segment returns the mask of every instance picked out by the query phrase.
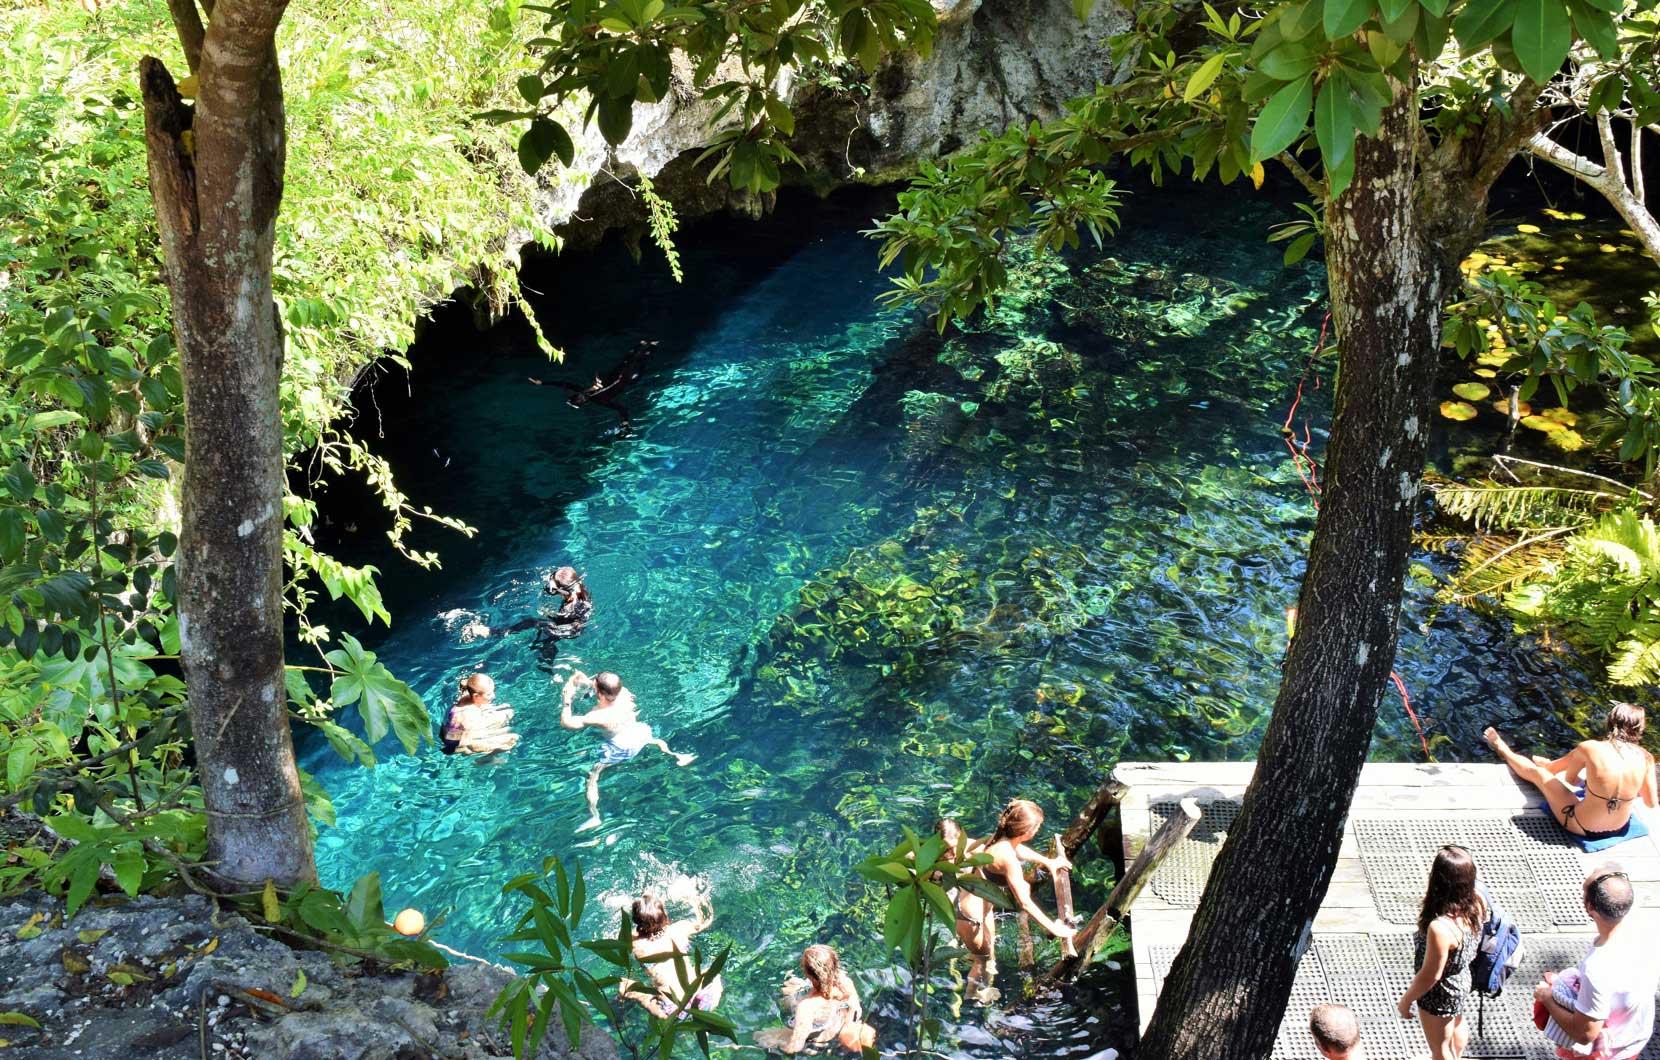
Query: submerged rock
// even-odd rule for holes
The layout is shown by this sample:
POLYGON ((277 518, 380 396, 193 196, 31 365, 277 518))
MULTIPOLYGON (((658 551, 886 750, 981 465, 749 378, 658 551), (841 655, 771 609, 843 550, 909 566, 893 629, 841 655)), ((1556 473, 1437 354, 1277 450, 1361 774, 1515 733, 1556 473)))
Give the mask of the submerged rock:
MULTIPOLYGON (((36 892, 0 904, 0 1012, 19 1013, 40 1023, 39 1029, 20 1024, 0 1027, 8 1059, 43 1060, 78 1057, 146 1060, 204 1055, 225 1060, 401 1060, 511 1056, 507 1036, 484 1013, 511 973, 492 965, 461 960, 441 974, 342 967, 321 952, 295 950, 254 930, 250 922, 232 912, 220 914, 202 897, 152 898, 84 908, 65 924, 62 901, 36 892)), ((579 1050, 570 1049, 561 1029, 547 1035, 541 1057, 613 1060, 618 1055, 610 1040, 589 1026, 579 1050)))

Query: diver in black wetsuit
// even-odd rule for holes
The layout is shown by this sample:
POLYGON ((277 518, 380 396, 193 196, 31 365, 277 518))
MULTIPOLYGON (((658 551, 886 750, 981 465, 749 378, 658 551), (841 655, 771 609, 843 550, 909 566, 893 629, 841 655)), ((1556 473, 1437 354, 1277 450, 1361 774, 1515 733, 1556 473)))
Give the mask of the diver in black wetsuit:
POLYGON ((543 380, 530 376, 528 381, 534 385, 552 385, 568 390, 567 404, 576 409, 591 404, 605 407, 617 413, 624 431, 632 430, 626 409, 617 400, 623 390, 643 375, 646 362, 657 346, 655 340, 642 340, 627 354, 619 365, 607 377, 596 376, 592 384, 585 387, 559 380, 543 380))
POLYGON ((593 602, 580 574, 571 566, 562 566, 548 576, 542 588, 545 594, 562 598, 563 602, 556 611, 519 620, 506 628, 503 632, 512 633, 534 628, 536 633, 531 646, 557 650, 557 642, 575 638, 582 633, 593 612, 593 602))

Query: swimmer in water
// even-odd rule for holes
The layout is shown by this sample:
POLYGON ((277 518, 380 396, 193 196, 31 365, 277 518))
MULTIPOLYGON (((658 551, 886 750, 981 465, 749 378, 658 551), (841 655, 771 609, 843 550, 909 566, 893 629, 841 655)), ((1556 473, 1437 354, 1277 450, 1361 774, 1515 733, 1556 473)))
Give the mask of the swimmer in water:
POLYGON ((601 729, 608 737, 601 747, 599 759, 587 778, 586 795, 591 817, 577 829, 581 831, 597 827, 601 824, 598 806, 600 776, 607 767, 631 761, 650 745, 675 758, 680 767, 688 766, 697 755, 674 753, 663 740, 655 737, 650 726, 639 720, 635 700, 615 673, 603 672, 591 678, 578 669, 565 682, 562 694, 561 726, 574 730, 592 726, 601 729), (576 695, 583 689, 593 690, 598 705, 585 715, 573 715, 572 706, 576 695))
POLYGON ((568 392, 567 403, 575 409, 591 404, 608 408, 619 415, 622 430, 626 432, 632 428, 626 410, 617 400, 623 390, 643 375, 646 362, 657 346, 657 341, 640 341, 609 376, 602 377, 596 376, 592 384, 584 386, 557 380, 546 381, 530 376, 528 381, 534 385, 550 385, 563 388, 568 392))
POLYGON ((862 1006, 854 983, 842 968, 837 952, 828 945, 812 945, 802 954, 801 967, 806 979, 787 977, 782 989, 784 1005, 794 1009, 792 1026, 788 1029, 778 1028, 757 1032, 754 1038, 756 1046, 792 1055, 836 1041, 849 1052, 857 1054, 875 1045, 875 1029, 863 1021, 862 1006))
POLYGON ((534 628, 536 632, 531 645, 556 651, 558 642, 580 636, 593 613, 593 602, 580 574, 572 566, 561 566, 545 579, 542 590, 545 595, 558 597, 562 602, 556 611, 535 617, 522 619, 507 627, 503 632, 512 633, 534 628))
POLYGON ((495 704, 495 685, 490 676, 475 672, 460 680, 458 697, 448 710, 441 732, 441 747, 444 754, 482 754, 510 750, 519 742, 519 736, 507 729, 514 712, 510 707, 495 704))
MULTIPOLYGON (((639 1003, 656 1016, 667 1018, 679 1011, 685 999, 686 987, 699 970, 690 957, 692 936, 708 929, 713 923, 712 905, 707 895, 700 892, 693 898, 694 918, 671 922, 663 900, 648 891, 632 903, 634 930, 633 954, 646 968, 656 989, 652 992, 633 980, 623 979, 619 988, 620 996, 639 1003)), ((699 988, 685 1007, 708 1011, 718 1006, 724 990, 721 978, 717 976, 699 988)))

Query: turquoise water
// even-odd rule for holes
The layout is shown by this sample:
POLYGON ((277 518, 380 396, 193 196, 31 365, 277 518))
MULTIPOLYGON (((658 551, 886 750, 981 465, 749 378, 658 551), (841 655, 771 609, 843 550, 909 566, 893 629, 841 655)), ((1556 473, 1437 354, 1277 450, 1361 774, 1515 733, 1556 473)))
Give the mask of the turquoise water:
MULTIPOLYGON (((1261 235, 1284 211, 1252 199, 1147 194, 1136 198, 1125 233, 1103 251, 1045 263, 1018 260, 1014 293, 987 323, 942 338, 910 316, 878 311, 873 245, 856 234, 881 203, 797 204, 786 219, 755 227, 705 226, 686 236, 687 286, 613 250, 527 272, 544 324, 571 360, 548 367, 518 326, 477 334, 458 319, 440 320, 411 353, 415 369, 376 386, 358 429, 391 455, 407 493, 480 527, 478 538, 426 537, 446 555, 444 571, 425 575, 375 553, 371 519, 343 495, 327 499, 344 554, 380 563, 397 627, 371 646, 441 714, 458 677, 481 666, 515 710, 521 746, 496 761, 400 754, 389 740, 374 771, 346 765, 319 743, 303 759, 333 795, 340 825, 321 830, 317 858, 331 885, 378 869, 390 904, 448 913, 445 942, 489 955, 517 912, 499 885, 551 853, 582 861, 592 891, 611 904, 684 873, 710 881, 718 917, 710 942, 733 947, 725 1010, 750 1030, 773 1023, 775 985, 810 941, 832 942, 861 975, 889 1043, 899 1001, 879 945, 881 895, 855 878, 854 863, 946 811, 982 835, 1008 797, 1027 795, 1064 820, 1118 759, 1237 759, 1253 755, 1271 702, 1313 512, 1279 432, 1322 320, 1322 274, 1312 263, 1284 269, 1261 235), (586 571, 597 616, 552 666, 618 671, 661 737, 700 758, 684 770, 652 751, 604 776, 601 830, 581 834, 583 781, 598 740, 558 727, 558 691, 521 636, 464 642, 459 626, 474 614, 500 626, 537 608, 540 573, 567 561, 586 571), (608 368, 640 337, 663 341, 648 372, 626 397, 635 432, 623 437, 609 411, 565 407, 557 390, 527 386, 526 374, 577 380, 608 368)), ((1589 702, 1584 679, 1497 626, 1414 589, 1399 667, 1441 757, 1474 755, 1479 728, 1495 716, 1528 738, 1562 736, 1559 716, 1589 702)), ((947 1028, 956 1055, 1086 1056, 1125 1042, 1134 1024, 1122 976, 1101 965, 1080 990, 1023 1016, 973 1011, 947 1028)), ((1411 759, 1422 752, 1397 698, 1384 700, 1373 756, 1411 759)), ((1100 857, 1080 861, 1080 909, 1094 908, 1114 870, 1100 857)), ((1330 383, 1317 369, 1303 402, 1318 447, 1330 383)))

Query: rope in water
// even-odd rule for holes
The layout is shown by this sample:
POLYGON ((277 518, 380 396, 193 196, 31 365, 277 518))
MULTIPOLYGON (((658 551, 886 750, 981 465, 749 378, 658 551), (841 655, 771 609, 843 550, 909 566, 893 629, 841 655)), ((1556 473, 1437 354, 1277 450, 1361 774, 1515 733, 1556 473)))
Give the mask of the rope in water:
MULTIPOLYGON (((1302 438, 1299 442, 1293 423, 1304 395, 1305 385, 1319 356, 1325 351, 1332 314, 1328 310, 1323 319, 1317 344, 1307 360, 1297 383, 1294 398, 1282 427, 1282 437, 1291 455, 1292 462, 1317 512, 1321 493, 1318 464, 1308 452, 1312 440, 1311 429, 1306 419, 1302 425, 1302 438)), ((1392 670, 1389 675, 1401 698, 1404 709, 1416 732, 1426 761, 1432 758, 1423 727, 1412 705, 1408 691, 1400 674, 1392 670)), ((1321 383, 1320 376, 1314 375, 1314 389, 1319 390, 1321 383)), ((1295 619, 1295 608, 1288 613, 1288 618, 1295 619)))

